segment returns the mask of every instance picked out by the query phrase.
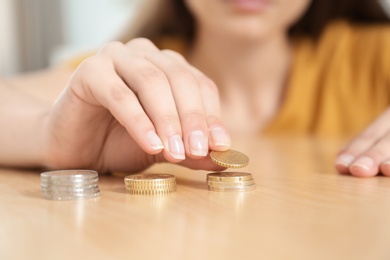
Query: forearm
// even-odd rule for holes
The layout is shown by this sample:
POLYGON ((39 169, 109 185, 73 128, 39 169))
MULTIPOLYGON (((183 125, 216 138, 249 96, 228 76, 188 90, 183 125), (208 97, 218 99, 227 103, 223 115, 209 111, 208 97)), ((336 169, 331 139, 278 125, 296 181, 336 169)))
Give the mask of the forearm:
POLYGON ((0 80, 0 165, 14 167, 23 167, 30 168, 43 166, 44 156, 44 123, 46 115, 50 105, 47 103, 22 92, 18 91, 5 81, 0 80))

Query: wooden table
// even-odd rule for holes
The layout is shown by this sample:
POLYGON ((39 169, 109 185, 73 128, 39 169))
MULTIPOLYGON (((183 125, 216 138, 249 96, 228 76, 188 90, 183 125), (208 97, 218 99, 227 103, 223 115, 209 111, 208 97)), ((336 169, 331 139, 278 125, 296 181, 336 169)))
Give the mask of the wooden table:
POLYGON ((181 167, 166 164, 154 166, 146 171, 172 173, 177 176, 178 187, 177 192, 163 196, 138 196, 126 194, 122 177, 112 176, 101 176, 99 183, 102 197, 95 199, 63 202, 46 200, 41 198, 39 173, 5 169, 0 169, 0 259, 203 259, 390 259, 390 178, 382 177, 363 179, 338 175, 333 168, 333 158, 342 142, 335 140, 300 138, 257 139, 236 141, 233 148, 248 154, 251 160, 249 166, 241 170, 252 173, 257 184, 257 190, 243 193, 225 193, 208 191, 205 180, 207 172, 189 170, 181 167))

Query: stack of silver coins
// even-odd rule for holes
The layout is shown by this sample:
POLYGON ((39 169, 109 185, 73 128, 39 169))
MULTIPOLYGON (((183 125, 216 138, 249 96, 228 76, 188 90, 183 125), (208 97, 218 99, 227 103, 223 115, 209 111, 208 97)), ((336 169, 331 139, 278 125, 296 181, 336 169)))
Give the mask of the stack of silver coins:
POLYGON ((45 172, 41 173, 41 188, 42 194, 45 199, 54 200, 71 200, 93 198, 100 196, 100 191, 98 185, 98 174, 96 171, 88 170, 64 170, 60 171, 53 171, 45 172))

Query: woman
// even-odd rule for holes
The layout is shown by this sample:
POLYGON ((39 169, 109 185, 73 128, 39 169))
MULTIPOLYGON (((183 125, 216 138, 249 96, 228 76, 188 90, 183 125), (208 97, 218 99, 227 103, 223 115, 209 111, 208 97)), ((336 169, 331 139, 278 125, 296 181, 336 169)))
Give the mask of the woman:
POLYGON ((113 42, 106 45, 95 55, 82 62, 73 73, 64 68, 2 81, 0 89, 0 124, 6 126, 0 134, 0 163, 8 166, 62 168, 92 168, 101 171, 139 171, 158 161, 167 161, 194 168, 218 170, 206 157, 209 150, 227 150, 231 145, 230 134, 248 134, 289 132, 300 134, 354 134, 376 117, 380 111, 386 111, 345 149, 336 160, 336 168, 341 172, 363 177, 376 175, 380 170, 390 177, 389 123, 390 110, 385 109, 388 105, 390 58, 389 21, 379 4, 371 0, 360 1, 298 0, 215 0, 173 0, 165 6, 150 1, 146 20, 137 23, 126 43, 113 42), (364 113, 350 113, 351 106, 375 103, 375 109, 363 109, 364 113), (162 48, 184 46, 176 48, 180 53, 170 50, 160 50, 149 40, 132 36, 147 36, 162 48), (365 61, 367 66, 357 66, 365 61))

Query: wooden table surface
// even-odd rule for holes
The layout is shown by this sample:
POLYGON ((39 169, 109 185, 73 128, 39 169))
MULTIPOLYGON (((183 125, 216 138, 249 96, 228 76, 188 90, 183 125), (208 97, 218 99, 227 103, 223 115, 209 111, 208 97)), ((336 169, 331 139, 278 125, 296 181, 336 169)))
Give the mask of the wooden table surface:
POLYGON ((40 189, 40 177, 38 172, 0 169, 0 259, 204 259, 390 259, 390 179, 382 176, 364 179, 338 175, 333 168, 333 160, 339 146, 344 143, 339 140, 300 138, 286 138, 268 139, 260 138, 256 140, 235 140, 233 148, 248 154, 251 160, 249 166, 239 170, 252 173, 257 185, 254 191, 239 193, 212 192, 207 189, 206 172, 189 170, 182 167, 166 164, 157 165, 145 171, 149 173, 161 172, 175 174, 178 182, 177 192, 163 196, 140 196, 126 194, 122 176, 101 176, 99 182, 101 198, 75 201, 53 201, 42 199, 40 189))

